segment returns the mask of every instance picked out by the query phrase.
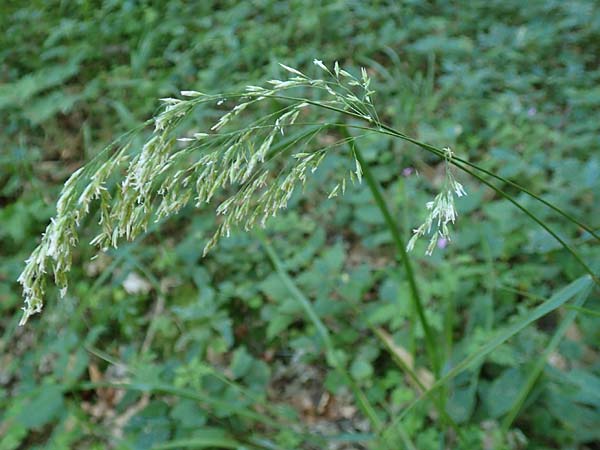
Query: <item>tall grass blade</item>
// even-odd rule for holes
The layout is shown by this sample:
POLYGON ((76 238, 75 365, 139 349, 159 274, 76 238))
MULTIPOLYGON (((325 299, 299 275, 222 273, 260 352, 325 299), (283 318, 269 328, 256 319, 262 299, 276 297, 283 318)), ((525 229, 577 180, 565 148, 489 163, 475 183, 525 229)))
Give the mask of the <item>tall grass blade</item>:
POLYGON ((519 320, 514 323, 504 330, 500 332, 493 338, 459 363, 433 384, 433 385, 428 391, 411 403, 395 421, 391 426, 402 420, 415 406, 428 397, 438 388, 443 386, 461 372, 486 356, 512 337, 537 320, 560 307, 575 296, 589 289, 593 283, 588 275, 579 278, 563 288, 546 301, 533 309, 519 320))
MULTIPOLYGON (((502 428, 504 432, 507 432, 522 408, 528 396, 544 368, 549 355, 554 351, 575 319, 579 311, 575 309, 571 309, 565 316, 541 355, 539 356, 520 391, 513 405, 502 422, 502 428)), ((587 286, 577 297, 573 303, 572 307, 579 308, 585 303, 591 291, 591 286, 587 286)))
POLYGON ((217 448, 224 449, 236 449, 240 448, 257 449, 257 447, 238 441, 231 436, 224 430, 220 428, 205 428, 196 430, 197 437, 176 440, 152 446, 152 450, 159 450, 176 449, 189 448, 200 449, 209 448, 213 449, 217 448))
POLYGON ((276 272, 294 298, 304 310, 308 317, 315 327, 321 338, 326 349, 328 362, 339 374, 349 386, 353 393, 358 403, 359 407, 372 426, 375 431, 379 432, 383 426, 381 421, 367 397, 353 380, 351 376, 338 360, 336 350, 328 330, 314 309, 310 300, 306 297, 287 273, 279 257, 265 236, 261 231, 256 231, 257 234, 276 272))

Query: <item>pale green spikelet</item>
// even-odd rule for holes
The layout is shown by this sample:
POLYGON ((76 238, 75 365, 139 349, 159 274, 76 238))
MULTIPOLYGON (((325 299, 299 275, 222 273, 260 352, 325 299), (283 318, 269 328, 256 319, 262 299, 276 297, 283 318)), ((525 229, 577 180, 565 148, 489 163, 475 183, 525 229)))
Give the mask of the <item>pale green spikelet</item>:
POLYGON ((424 222, 417 228, 413 230, 413 235, 407 245, 407 251, 412 251, 417 240, 422 236, 431 235, 430 240, 425 253, 429 256, 433 253, 440 237, 448 241, 451 240, 449 225, 455 222, 457 215, 454 200, 454 196, 461 197, 467 195, 465 190, 461 183, 456 180, 451 170, 450 163, 453 156, 453 152, 449 147, 444 148, 445 154, 445 175, 443 185, 439 194, 431 201, 426 203, 426 207, 429 212, 424 222))

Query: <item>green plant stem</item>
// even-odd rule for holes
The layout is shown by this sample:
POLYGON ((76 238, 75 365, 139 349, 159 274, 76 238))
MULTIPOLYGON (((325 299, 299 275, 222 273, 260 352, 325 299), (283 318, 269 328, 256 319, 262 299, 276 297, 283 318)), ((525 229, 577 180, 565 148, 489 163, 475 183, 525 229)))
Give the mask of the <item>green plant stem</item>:
POLYGON ((535 199, 580 227, 596 239, 600 241, 600 236, 594 229, 580 221, 570 214, 558 207, 521 185, 509 179, 500 176, 484 168, 459 157, 453 157, 458 162, 464 164, 498 180, 503 182, 521 191, 527 195, 535 199))
MULTIPOLYGON (((459 157, 453 156, 450 162, 464 171, 464 168, 457 165, 457 163, 463 164, 479 171, 487 175, 512 186, 521 191, 550 208, 589 233, 598 240, 600 240, 600 236, 594 229, 578 220, 570 214, 554 205, 521 185, 506 178, 500 176, 480 166, 459 157)), ((395 136, 410 142, 443 158, 445 152, 435 147, 412 138, 390 127, 383 124, 377 124, 384 130, 389 132, 395 136)))
POLYGON ((327 354, 327 361, 331 366, 344 380, 349 386, 358 402, 358 405, 373 427, 378 433, 383 429, 383 425, 381 421, 367 397, 345 369, 339 359, 334 345, 328 330, 314 309, 312 304, 309 300, 296 285, 285 269, 282 262, 264 234, 261 230, 256 230, 256 234, 261 242, 276 272, 286 287, 305 312, 317 330, 325 346, 327 354))
MULTIPOLYGON (((400 234, 399 228, 390 211, 384 199, 378 182, 373 175, 359 148, 352 142, 352 150, 360 164, 366 182, 371 192, 376 204, 383 216, 388 229, 391 235, 399 257, 404 267, 408 281, 414 308, 417 312, 419 320, 424 332, 427 351, 436 379, 439 375, 440 366, 436 349, 434 336, 425 314, 423 303, 418 287, 410 258, 406 250, 406 246, 400 234)), ((350 132, 344 127, 339 127, 340 131, 345 139, 351 139, 350 132)))
MULTIPOLYGON (((592 235, 596 239, 600 241, 600 235, 591 227, 585 224, 567 212, 544 199, 518 183, 496 174, 480 166, 459 157, 453 156, 451 164, 461 163, 481 172, 500 181, 510 185, 545 205, 553 210, 592 235)), ((381 123, 376 123, 377 128, 373 131, 383 132, 410 142, 441 157, 445 157, 443 151, 435 147, 412 138, 393 128, 381 123)), ((351 116, 363 121, 366 119, 350 111, 346 111, 327 105, 323 105, 323 107, 337 111, 349 116, 351 116)), ((357 127, 361 129, 374 129, 369 127, 357 127)))
POLYGON ((481 182, 509 201, 550 234, 554 239, 560 243, 562 247, 568 251, 591 277, 595 284, 600 285, 600 279, 591 268, 575 250, 555 232, 532 212, 523 206, 507 193, 486 180, 479 175, 459 164, 455 164, 455 165, 481 182))
POLYGON ((571 305, 567 305, 566 304, 565 309, 569 309, 577 311, 581 313, 597 317, 600 317, 600 311, 598 311, 591 309, 578 306, 571 305))

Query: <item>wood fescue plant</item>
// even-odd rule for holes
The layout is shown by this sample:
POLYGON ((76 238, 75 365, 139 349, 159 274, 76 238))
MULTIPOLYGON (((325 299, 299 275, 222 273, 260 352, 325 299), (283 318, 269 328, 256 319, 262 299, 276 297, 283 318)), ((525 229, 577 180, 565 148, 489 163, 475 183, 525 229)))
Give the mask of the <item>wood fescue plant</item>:
MULTIPOLYGON (((517 185, 455 156, 449 148, 439 149, 411 138, 381 123, 373 102, 374 91, 367 71, 363 68, 357 76, 341 68, 337 62, 330 69, 321 60, 313 60, 324 77, 312 78, 298 70, 282 64, 289 78, 268 81, 265 86, 248 86, 244 92, 212 95, 194 91, 181 91, 181 98, 164 98, 164 110, 152 120, 155 130, 140 150, 131 144, 138 129, 117 140, 86 165, 74 173, 65 184, 57 204, 57 212, 28 260, 19 280, 23 288, 25 307, 20 324, 24 325, 30 316, 41 311, 46 290, 47 273, 51 272, 62 296, 66 294, 73 249, 78 243, 78 228, 93 209, 98 211, 100 232, 90 243, 102 251, 117 246, 122 239, 133 240, 151 224, 175 214, 190 203, 200 208, 217 198, 222 199, 215 209, 219 219, 217 228, 203 250, 205 254, 236 226, 248 231, 258 224, 262 225, 287 205, 295 189, 305 184, 308 177, 332 151, 346 151, 351 161, 329 193, 329 198, 345 192, 348 183, 360 182, 365 176, 392 233, 410 279, 412 292, 425 332, 429 333, 406 252, 413 249, 418 237, 430 235, 426 253, 431 254, 439 237, 450 240, 449 226, 456 220, 454 197, 466 195, 465 190, 452 173, 452 165, 470 174, 508 199, 549 232, 575 257, 589 274, 597 281, 592 271, 573 249, 533 214, 482 176, 496 178, 522 190, 598 237, 591 229, 549 203, 517 185), (409 141, 443 159, 446 172, 443 188, 427 206, 428 215, 423 224, 415 229, 408 245, 404 243, 356 143, 357 138, 369 133, 378 133, 409 141), (228 109, 207 132, 191 132, 184 126, 198 108, 228 109), (276 103, 280 109, 253 122, 245 112, 267 101, 276 103), (319 147, 318 135, 327 130, 341 137, 336 141, 319 147)), ((429 335, 428 342, 433 360, 433 341, 429 335)))

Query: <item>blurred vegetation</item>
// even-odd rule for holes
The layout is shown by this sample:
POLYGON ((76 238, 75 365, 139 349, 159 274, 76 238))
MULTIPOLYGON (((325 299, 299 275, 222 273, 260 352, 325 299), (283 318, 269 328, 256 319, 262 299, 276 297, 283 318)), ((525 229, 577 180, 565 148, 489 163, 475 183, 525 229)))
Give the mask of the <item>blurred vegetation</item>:
MULTIPOLYGON (((383 122, 435 146, 451 146, 458 154, 527 187, 597 229, 600 215, 600 161, 598 123, 600 112, 600 6, 590 1, 383 1, 335 0, 168 1, 8 1, 0 4, 0 332, 0 449, 299 448, 374 448, 378 432, 395 448, 593 449, 600 440, 600 301, 596 287, 581 310, 562 307, 522 330, 444 386, 445 408, 461 433, 460 438, 427 401, 405 410, 420 393, 396 360, 412 361, 423 382, 428 379, 422 332, 410 303, 406 277, 395 261, 389 233, 365 185, 352 187, 344 196, 325 202, 328 183, 338 166, 334 157, 292 202, 288 212, 269 225, 266 238, 237 232, 204 258, 200 257, 214 219, 212 213, 189 209, 133 242, 92 260, 89 246, 78 250, 69 295, 60 301, 53 292, 43 314, 24 327, 17 327, 22 299, 16 278, 54 211, 54 204, 65 179, 115 137, 147 120, 159 109, 158 97, 176 96, 181 89, 222 92, 278 76, 278 62, 312 71, 312 58, 370 70, 383 122), (325 323, 343 371, 329 369, 318 324, 325 323), (291 284, 310 302, 320 322, 306 315, 291 284), (540 376, 528 379, 543 353, 540 376), (524 388, 526 396, 522 409, 514 409, 524 388), (357 402, 356 388, 364 392, 365 402, 357 402), (506 417, 519 412, 512 425, 506 417)), ((460 217, 453 243, 426 258, 420 245, 413 257, 445 372, 511 325, 521 323, 535 307, 584 273, 573 258, 515 207, 474 181, 460 176, 470 195, 458 204, 460 217)), ((424 215, 423 206, 442 179, 441 164, 407 143, 375 138, 362 148, 407 236, 424 215)), ((507 186, 508 191, 571 242, 598 274, 600 248, 589 235, 507 186)), ((211 122, 208 114, 197 118, 199 128, 211 122)))

